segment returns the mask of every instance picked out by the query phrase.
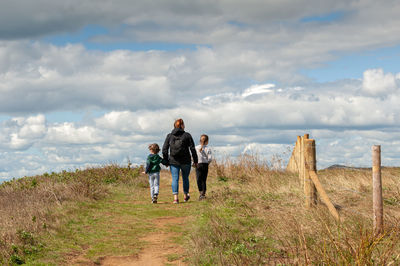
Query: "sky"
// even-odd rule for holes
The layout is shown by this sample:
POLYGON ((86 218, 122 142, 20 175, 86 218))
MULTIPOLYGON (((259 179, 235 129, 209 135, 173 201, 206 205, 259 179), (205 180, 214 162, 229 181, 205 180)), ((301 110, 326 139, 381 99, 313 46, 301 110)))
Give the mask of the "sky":
POLYGON ((371 145, 382 145, 382 165, 400 166, 400 1, 348 0, 323 1, 311 0, 250 0, 246 1, 228 0, 150 0, 142 1, 68 0, 64 1, 44 0, 2 0, 0 14, 0 179, 104 165, 111 163, 126 165, 128 160, 135 164, 143 164, 148 153, 147 146, 155 142, 162 145, 167 134, 172 130, 174 119, 181 118, 197 144, 201 133, 210 135, 210 144, 218 158, 246 153, 256 154, 270 161, 271 165, 284 165, 289 157, 297 136, 307 133, 316 140, 318 169, 339 163, 350 166, 371 166, 371 145))

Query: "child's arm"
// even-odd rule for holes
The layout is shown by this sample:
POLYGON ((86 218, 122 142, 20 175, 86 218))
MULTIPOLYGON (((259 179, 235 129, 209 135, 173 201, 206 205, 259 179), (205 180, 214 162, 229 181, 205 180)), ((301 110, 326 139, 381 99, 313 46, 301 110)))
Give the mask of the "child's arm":
POLYGON ((146 161, 146 165, 145 172, 146 174, 149 173, 151 165, 149 158, 148 157, 146 161))
POLYGON ((159 156, 158 155, 159 160, 158 158, 158 164, 161 164, 159 163, 163 164, 163 165, 168 167, 169 166, 168 161, 163 158, 159 156))
POLYGON ((211 162, 213 158, 211 149, 208 147, 207 148, 207 155, 208 163, 212 163, 211 162))

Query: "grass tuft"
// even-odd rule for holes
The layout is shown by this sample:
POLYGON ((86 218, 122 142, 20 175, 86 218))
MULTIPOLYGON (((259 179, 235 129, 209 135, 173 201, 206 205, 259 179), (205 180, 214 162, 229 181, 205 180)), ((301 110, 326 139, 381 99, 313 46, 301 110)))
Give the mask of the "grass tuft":
POLYGON ((44 232, 51 232, 57 229, 60 224, 64 222, 62 217, 55 215, 57 208, 62 208, 72 202, 86 202, 95 201, 104 198, 109 192, 109 184, 118 183, 122 183, 137 186, 146 186, 147 180, 140 176, 142 168, 125 168, 114 165, 107 165, 107 166, 82 170, 70 171, 72 172, 63 171, 59 173, 54 172, 36 176, 17 179, 5 182, 0 185, 0 264, 21 264, 25 263, 27 257, 37 255, 43 248, 43 244, 38 240, 36 236, 44 232))
POLYGON ((381 235, 374 235, 372 228, 372 184, 370 169, 358 170, 344 169, 319 171, 319 177, 332 200, 340 209, 340 214, 343 220, 340 224, 330 215, 326 207, 321 202, 314 208, 308 211, 304 207, 304 191, 297 176, 278 169, 271 169, 271 164, 253 156, 245 155, 237 160, 224 159, 210 166, 210 180, 216 181, 213 191, 209 195, 207 203, 199 213, 200 217, 195 220, 189 239, 189 244, 192 256, 190 261, 195 265, 323 265, 395 265, 400 263, 400 236, 398 200, 400 180, 398 168, 384 168, 382 173, 384 186, 385 210, 385 232, 381 235), (225 182, 220 182, 222 177, 225 182))

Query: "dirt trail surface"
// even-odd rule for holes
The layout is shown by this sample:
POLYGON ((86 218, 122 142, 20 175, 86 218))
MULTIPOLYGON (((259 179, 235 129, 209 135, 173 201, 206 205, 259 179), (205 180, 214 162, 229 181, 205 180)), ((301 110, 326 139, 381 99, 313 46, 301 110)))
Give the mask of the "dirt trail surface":
POLYGON ((174 233, 165 231, 169 225, 183 225, 184 217, 164 217, 155 220, 154 225, 162 231, 153 232, 139 240, 145 241, 146 245, 142 251, 140 252, 138 256, 116 256, 106 257, 101 260, 100 265, 111 266, 115 266, 119 265, 123 266, 146 265, 164 265, 168 263, 170 265, 186 265, 181 259, 184 252, 183 248, 170 240, 174 235, 174 233), (172 259, 180 258, 174 261, 167 261, 170 255, 172 259))
MULTIPOLYGON (((173 198, 171 190, 171 178, 169 172, 163 172, 161 176, 160 185, 159 200, 157 204, 151 204, 149 188, 143 188, 133 191, 128 189, 119 193, 117 197, 106 199, 102 209, 94 209, 90 216, 92 224, 84 222, 83 238, 87 239, 93 231, 102 231, 94 235, 92 241, 80 250, 68 253, 64 261, 68 265, 106 265, 110 266, 117 265, 186 265, 187 254, 183 246, 185 234, 190 230, 187 226, 190 222, 191 217, 198 202, 192 199, 199 195, 195 190, 192 194, 192 198, 188 203, 183 203, 183 194, 179 195, 182 202, 178 204, 172 204, 173 198)), ((193 177, 191 183, 191 189, 194 190, 193 177)), ((180 190, 182 186, 180 181, 180 190)))

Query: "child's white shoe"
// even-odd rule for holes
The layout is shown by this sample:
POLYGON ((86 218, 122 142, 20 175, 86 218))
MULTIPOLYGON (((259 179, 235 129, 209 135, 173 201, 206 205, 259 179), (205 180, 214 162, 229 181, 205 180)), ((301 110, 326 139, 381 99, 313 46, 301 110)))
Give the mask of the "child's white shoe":
POLYGON ((158 195, 154 195, 152 201, 152 203, 155 203, 153 204, 157 203, 158 195))

